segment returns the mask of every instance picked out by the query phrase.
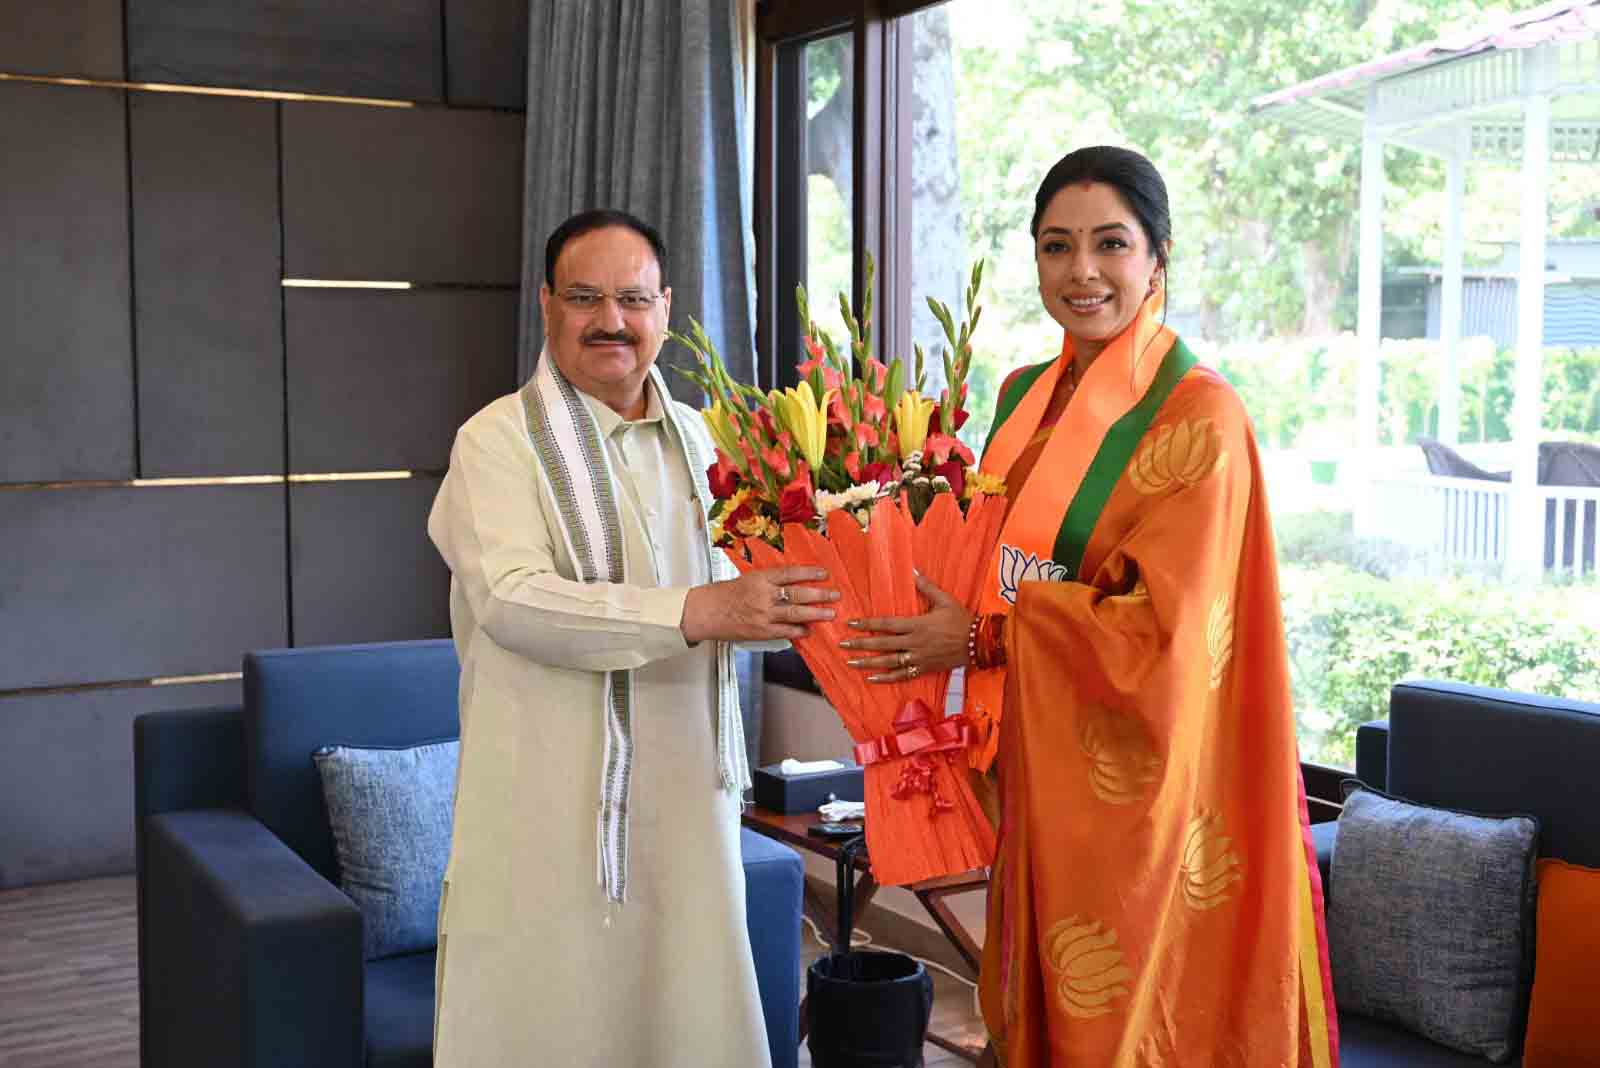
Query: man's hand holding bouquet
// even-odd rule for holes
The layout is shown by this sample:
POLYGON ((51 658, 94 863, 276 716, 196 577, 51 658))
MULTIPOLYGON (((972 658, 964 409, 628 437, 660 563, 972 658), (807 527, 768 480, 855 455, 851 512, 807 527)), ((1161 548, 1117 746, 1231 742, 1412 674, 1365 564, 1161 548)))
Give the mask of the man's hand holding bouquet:
POLYGON ((708 473, 713 493, 712 536, 742 571, 781 566, 821 566, 840 595, 833 621, 813 624, 796 646, 856 744, 855 757, 865 768, 868 848, 879 883, 897 885, 989 865, 994 852, 994 832, 968 786, 966 752, 971 730, 962 716, 943 716, 949 671, 931 672, 877 685, 848 665, 849 619, 915 615, 927 608, 915 582, 919 574, 971 611, 977 607, 980 573, 991 557, 1005 511, 1004 486, 978 470, 973 452, 955 436, 964 421, 972 334, 982 313, 976 302, 982 262, 973 267, 960 323, 942 303, 928 300, 946 335, 943 362, 947 386, 936 400, 926 396, 925 353, 917 345, 913 364, 875 359, 870 332, 872 269, 868 263, 868 303, 858 321, 841 295, 840 306, 850 337, 845 351, 811 319, 804 289, 797 294, 806 334, 798 386, 764 393, 732 378, 698 322, 689 336, 671 335, 695 353, 700 370, 684 372, 704 389, 711 404, 702 413, 717 446, 717 460, 708 473))

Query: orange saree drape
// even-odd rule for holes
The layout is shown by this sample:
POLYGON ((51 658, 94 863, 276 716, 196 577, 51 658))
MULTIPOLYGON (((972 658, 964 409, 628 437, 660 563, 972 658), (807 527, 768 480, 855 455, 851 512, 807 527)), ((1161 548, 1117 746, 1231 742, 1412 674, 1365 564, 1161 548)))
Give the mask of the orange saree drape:
MULTIPOLYGON (((1149 423, 1100 511, 1073 575, 1014 583, 1007 630, 1007 667, 987 681, 1004 693, 994 739, 1002 812, 980 988, 985 1020, 1005 1066, 1335 1068, 1338 1042, 1325 945, 1322 900, 1299 770, 1271 531, 1252 429, 1237 397, 1218 375, 1198 365, 1184 373, 1149 423)), ((1156 305, 1095 361, 1014 502, 1000 542, 1022 555, 1048 556, 1066 505, 1088 472, 1106 428, 1131 406, 1154 372, 1139 361, 1157 361, 1177 340, 1151 323, 1156 305)), ((1011 415, 1034 423, 1003 427, 984 456, 1009 472, 1033 440, 1053 376, 1045 373, 1011 415)))

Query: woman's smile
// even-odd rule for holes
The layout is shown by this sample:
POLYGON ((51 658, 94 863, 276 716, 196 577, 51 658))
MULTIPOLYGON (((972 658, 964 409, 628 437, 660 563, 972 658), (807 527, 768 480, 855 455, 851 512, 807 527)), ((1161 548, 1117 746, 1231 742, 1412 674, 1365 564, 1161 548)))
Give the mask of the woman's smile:
POLYGON ((1047 310, 1072 338, 1080 358, 1091 359, 1132 322, 1149 293, 1161 263, 1125 198, 1108 184, 1092 182, 1066 186, 1056 193, 1042 213, 1036 243, 1036 265, 1047 310))

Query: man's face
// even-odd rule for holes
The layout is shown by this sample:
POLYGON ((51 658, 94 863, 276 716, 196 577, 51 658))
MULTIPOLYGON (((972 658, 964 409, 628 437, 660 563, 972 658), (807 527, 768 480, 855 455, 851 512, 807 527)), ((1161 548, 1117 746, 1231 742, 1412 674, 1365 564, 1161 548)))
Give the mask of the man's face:
POLYGON ((540 297, 548 347, 559 369, 573 385, 628 417, 637 417, 643 402, 643 383, 661 348, 669 317, 671 290, 661 290, 661 267, 648 240, 626 227, 608 227, 585 233, 565 243, 555 264, 555 288, 541 286, 540 297), (627 310, 615 297, 653 296, 659 292, 662 298, 642 309, 627 310), (594 303, 595 293, 606 294, 594 303))

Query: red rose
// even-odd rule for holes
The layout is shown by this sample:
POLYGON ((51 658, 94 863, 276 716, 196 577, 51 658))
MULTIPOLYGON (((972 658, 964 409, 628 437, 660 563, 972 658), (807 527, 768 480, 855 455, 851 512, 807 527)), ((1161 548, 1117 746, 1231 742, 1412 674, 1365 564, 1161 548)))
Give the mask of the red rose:
POLYGON ((785 524, 792 523, 806 523, 815 518, 816 514, 809 479, 796 479, 787 485, 781 493, 779 502, 780 522, 785 524))
POLYGON ((739 469, 730 462, 719 449, 716 462, 708 468, 706 473, 710 490, 715 499, 724 500, 732 497, 738 488, 740 477, 739 469))
POLYGON ((736 536, 742 536, 738 529, 739 524, 753 517, 754 513, 748 498, 740 504, 732 513, 721 516, 723 529, 731 535, 736 536))
MULTIPOLYGON (((964 409, 957 409, 953 416, 954 425, 953 429, 958 432, 968 420, 970 413, 964 409)), ((930 428, 938 428, 942 430, 942 407, 935 405, 930 420, 930 428)))
POLYGON ((880 487, 885 486, 898 480, 898 476, 894 468, 890 463, 879 461, 867 465, 862 469, 859 482, 877 481, 880 487))
POLYGON ((964 466, 958 460, 951 460, 935 468, 933 474, 937 476, 943 476, 949 483, 952 491, 959 499, 964 492, 965 472, 964 466))

